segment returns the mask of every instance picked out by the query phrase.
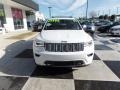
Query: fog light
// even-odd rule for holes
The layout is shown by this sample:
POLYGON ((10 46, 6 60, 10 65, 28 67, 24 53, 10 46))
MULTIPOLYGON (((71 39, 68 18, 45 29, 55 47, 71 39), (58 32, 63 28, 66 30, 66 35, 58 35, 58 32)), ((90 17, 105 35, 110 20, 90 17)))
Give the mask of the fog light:
POLYGON ((35 54, 36 57, 40 57, 40 55, 36 53, 35 54))

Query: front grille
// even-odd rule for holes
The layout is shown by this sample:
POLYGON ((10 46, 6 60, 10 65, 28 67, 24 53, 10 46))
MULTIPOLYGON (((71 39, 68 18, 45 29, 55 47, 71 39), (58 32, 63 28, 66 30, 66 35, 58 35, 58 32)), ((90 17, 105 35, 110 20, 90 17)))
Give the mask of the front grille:
POLYGON ((56 52, 72 52, 83 51, 84 48, 82 43, 44 43, 44 45, 45 51, 56 52))

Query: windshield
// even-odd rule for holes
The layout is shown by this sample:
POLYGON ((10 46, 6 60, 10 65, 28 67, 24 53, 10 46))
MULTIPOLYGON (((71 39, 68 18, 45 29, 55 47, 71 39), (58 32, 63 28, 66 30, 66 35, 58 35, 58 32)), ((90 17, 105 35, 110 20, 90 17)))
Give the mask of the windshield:
POLYGON ((72 20, 58 19, 50 19, 52 20, 48 20, 44 28, 44 30, 81 30, 81 28, 79 24, 76 20, 72 20))

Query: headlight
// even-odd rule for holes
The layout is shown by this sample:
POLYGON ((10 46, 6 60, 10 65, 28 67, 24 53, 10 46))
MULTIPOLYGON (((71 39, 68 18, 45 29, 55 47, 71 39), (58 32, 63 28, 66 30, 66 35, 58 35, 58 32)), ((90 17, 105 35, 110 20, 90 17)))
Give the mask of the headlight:
POLYGON ((84 46, 86 47, 87 46, 91 46, 93 44, 92 40, 88 42, 84 42, 84 46))
POLYGON ((40 40, 35 40, 35 46, 40 47, 44 47, 44 42, 40 40))

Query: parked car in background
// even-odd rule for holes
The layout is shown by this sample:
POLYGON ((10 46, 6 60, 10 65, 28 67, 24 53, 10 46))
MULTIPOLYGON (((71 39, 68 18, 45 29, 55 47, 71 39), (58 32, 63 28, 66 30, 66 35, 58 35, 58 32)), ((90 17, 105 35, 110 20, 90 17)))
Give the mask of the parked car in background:
POLYGON ((120 35, 120 25, 116 25, 116 26, 111 27, 109 31, 112 35, 120 35))
POLYGON ((109 23, 106 25, 104 25, 98 28, 98 31, 101 33, 109 33, 110 28, 117 25, 120 25, 120 21, 118 21, 113 23, 109 23))
POLYGON ((111 21, 105 20, 106 21, 102 21, 98 22, 100 23, 97 29, 100 33, 105 33, 109 31, 109 29, 113 23, 111 21))
POLYGON ((83 28, 85 31, 86 32, 91 34, 95 34, 94 33, 96 29, 96 28, 93 22, 87 21, 83 22, 81 24, 83 28))
POLYGON ((33 32, 41 32, 42 29, 45 23, 44 21, 38 21, 34 23, 33 26, 33 32))
POLYGON ((37 36, 33 42, 33 50, 35 61, 37 65, 47 66, 62 67, 73 67, 85 65, 91 64, 93 60, 94 52, 94 42, 91 36, 86 33, 82 28, 80 24, 76 19, 72 18, 50 18, 52 19, 48 19, 41 33, 37 36))
POLYGON ((99 21, 95 22, 95 26, 102 26, 107 25, 113 23, 111 21, 107 20, 97 20, 99 21))

